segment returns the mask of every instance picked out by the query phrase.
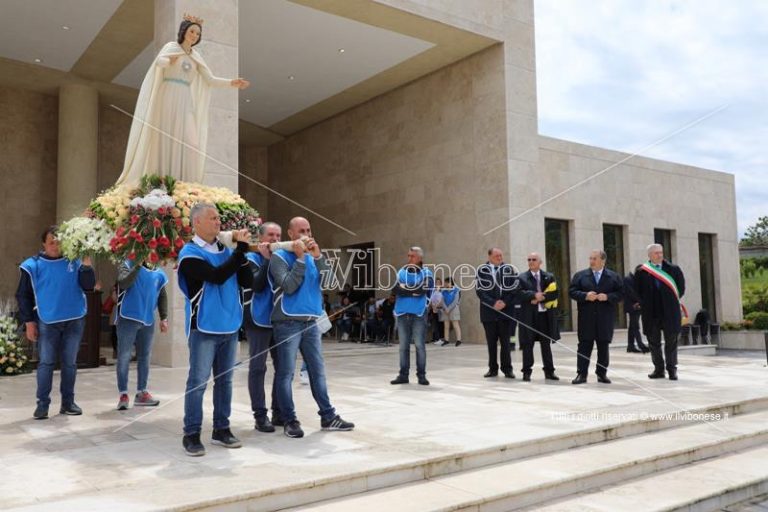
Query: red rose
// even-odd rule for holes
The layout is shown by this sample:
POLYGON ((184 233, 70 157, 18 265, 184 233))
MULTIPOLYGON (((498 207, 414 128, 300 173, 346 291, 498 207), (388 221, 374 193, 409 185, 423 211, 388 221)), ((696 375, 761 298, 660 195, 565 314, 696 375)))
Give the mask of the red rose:
POLYGON ((139 216, 135 214, 131 216, 130 223, 133 225, 137 224, 139 221, 139 216))
POLYGON ((143 238, 140 234, 136 234, 135 239, 135 241, 139 243, 143 243, 143 238))
POLYGON ((125 228, 122 226, 121 226, 117 229, 116 234, 117 237, 121 237, 123 236, 125 232, 125 228))
POLYGON ((151 249, 155 249, 157 247, 158 243, 156 239, 154 238, 153 238, 149 240, 147 244, 151 249))
POLYGON ((131 260, 135 260, 136 256, 135 252, 132 252, 128 254, 128 259, 131 260))
POLYGON ((170 241, 167 236, 163 236, 158 239, 158 243, 163 247, 169 247, 170 245, 170 241))
POLYGON ((172 251, 169 253, 169 257, 174 258, 176 258, 178 255, 176 251, 172 251))
POLYGON ((175 247, 178 249, 179 249, 184 246, 184 241, 180 238, 176 238, 174 242, 175 247))
POLYGON ((158 214, 161 215, 165 215, 166 211, 165 207, 160 207, 158 210, 158 214))
POLYGON ((156 228, 160 228, 162 224, 160 220, 156 218, 152 221, 154 227, 156 228))
POLYGON ((128 237, 131 238, 135 238, 137 235, 138 234, 136 230, 132 229, 131 230, 128 234, 128 237))
POLYGON ((175 219, 175 223, 177 227, 177 228, 181 228, 182 224, 182 220, 181 218, 177 218, 175 219))
POLYGON ((157 253, 153 251, 149 253, 149 259, 151 263, 155 263, 159 261, 159 257, 157 253))
POLYGON ((187 234, 191 233, 192 229, 191 226, 185 226, 183 227, 183 231, 186 235, 187 234))

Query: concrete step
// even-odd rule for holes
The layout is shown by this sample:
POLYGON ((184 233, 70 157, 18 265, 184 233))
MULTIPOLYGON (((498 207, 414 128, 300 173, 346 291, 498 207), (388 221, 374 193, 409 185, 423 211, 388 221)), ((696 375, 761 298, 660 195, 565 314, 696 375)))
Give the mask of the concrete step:
POLYGON ((305 511, 329 512, 395 510, 400 512, 503 511, 527 507, 560 497, 622 482, 686 464, 765 444, 768 439, 768 411, 760 411, 719 421, 698 422, 677 428, 660 430, 527 458, 427 479, 419 482, 365 492, 347 497, 290 509, 294 512, 305 511))
POLYGON ((677 468, 577 495, 559 501, 538 505, 527 510, 541 512, 613 512, 617 511, 628 512, 707 512, 725 510, 736 512, 749 512, 768 509, 762 507, 768 504, 768 463, 768 446, 750 449, 704 461, 684 465, 677 468))

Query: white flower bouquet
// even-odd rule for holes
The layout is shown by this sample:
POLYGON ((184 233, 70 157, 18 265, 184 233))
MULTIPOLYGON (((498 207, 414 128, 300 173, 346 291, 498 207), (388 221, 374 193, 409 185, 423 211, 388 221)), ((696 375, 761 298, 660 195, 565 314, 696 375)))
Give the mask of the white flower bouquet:
POLYGON ((112 253, 110 242, 115 233, 104 220, 95 218, 81 217, 76 217, 61 224, 57 233, 60 243, 62 255, 69 260, 74 260, 87 255, 93 257, 110 257, 112 253))
POLYGON ((28 373, 31 369, 25 347, 19 336, 19 326, 10 309, 7 305, 0 307, 0 375, 14 375, 24 373, 28 373))
POLYGON ((156 211, 162 208, 174 208, 176 204, 175 200, 167 194, 165 190, 159 189, 154 189, 146 195, 142 197, 135 197, 130 202, 130 206, 135 208, 140 206, 146 210, 154 210, 156 211))

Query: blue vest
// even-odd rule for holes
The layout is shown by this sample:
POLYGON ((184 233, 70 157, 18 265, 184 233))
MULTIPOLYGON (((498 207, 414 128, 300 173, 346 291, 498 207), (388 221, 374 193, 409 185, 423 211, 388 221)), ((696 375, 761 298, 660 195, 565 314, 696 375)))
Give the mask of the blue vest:
MULTIPOLYGON (((303 281, 299 288, 291 294, 283 293, 280 300, 282 312, 287 316, 309 317, 316 318, 322 316, 324 311, 321 287, 320 273, 315 264, 314 256, 304 253, 305 271, 303 281)), ((296 255, 292 252, 280 249, 274 253, 272 257, 276 256, 284 260, 291 269, 297 260, 296 255)), ((277 293, 278 288, 273 284, 273 292, 277 293)))
POLYGON ((398 281, 401 286, 407 288, 419 288, 427 278, 428 294, 416 297, 397 296, 394 310, 395 316, 401 316, 405 314, 413 314, 417 316, 423 316, 427 309, 429 300, 433 287, 433 277, 431 271, 427 269, 422 269, 417 272, 408 272, 405 266, 398 271, 398 281))
POLYGON ((117 321, 119 322, 120 317, 142 323, 146 326, 154 324, 154 311, 157 307, 158 299, 161 289, 167 284, 168 279, 162 269, 151 270, 141 265, 132 285, 124 290, 118 288, 118 312, 117 321))
POLYGON ((459 290, 456 286, 450 290, 444 290, 441 292, 443 296, 443 301, 446 306, 450 306, 458 296, 459 290))
POLYGON ((30 276, 35 299, 37 314, 42 322, 49 324, 78 319, 84 317, 87 311, 86 297, 79 283, 79 271, 81 264, 80 259, 72 261, 62 258, 51 260, 38 256, 27 258, 19 267, 30 276))
MULTIPOLYGON (((250 312, 253 323, 258 326, 268 328, 272 327, 271 318, 274 294, 271 285, 267 285, 261 292, 257 293, 252 290, 250 300, 250 312)), ((247 258, 260 267, 270 264, 260 253, 248 252, 247 258)))
MULTIPOLYGON (((187 283, 182 273, 178 271, 178 284, 185 297, 186 332, 189 337, 192 317, 196 320, 197 330, 210 334, 230 334, 238 331, 242 323, 242 315, 243 311, 238 283, 236 274, 231 275, 223 284, 215 284, 208 282, 204 282, 200 290, 194 297, 190 297, 187 283)), ((179 266, 184 259, 193 258, 201 259, 216 267, 220 266, 230 258, 232 250, 225 247, 221 253, 210 253, 193 242, 189 242, 184 245, 180 252, 178 261, 179 266)))

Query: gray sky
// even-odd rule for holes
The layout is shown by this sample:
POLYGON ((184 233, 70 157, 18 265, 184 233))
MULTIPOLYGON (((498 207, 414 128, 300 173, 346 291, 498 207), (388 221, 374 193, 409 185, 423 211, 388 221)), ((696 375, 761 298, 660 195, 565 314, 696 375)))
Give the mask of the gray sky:
POLYGON ((768 0, 535 0, 539 125, 541 134, 632 153, 722 106, 728 107, 701 123, 642 153, 647 156, 733 173, 736 177, 739 234, 760 217, 768 214, 768 0))

